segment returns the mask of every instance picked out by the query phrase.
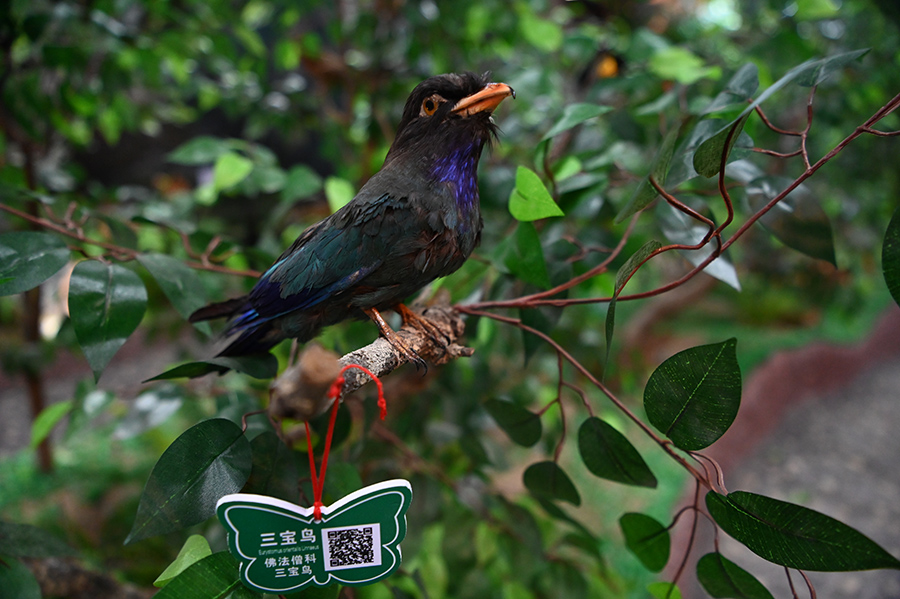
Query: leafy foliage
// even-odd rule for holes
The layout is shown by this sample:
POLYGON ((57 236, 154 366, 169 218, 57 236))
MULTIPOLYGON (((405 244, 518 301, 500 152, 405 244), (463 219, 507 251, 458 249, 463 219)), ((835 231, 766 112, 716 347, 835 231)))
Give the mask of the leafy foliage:
MULTIPOLYGON (((797 332, 813 313, 858 329, 856 317, 873 306, 872 230, 880 234, 900 182, 890 160, 898 105, 891 63, 900 43, 883 20, 858 17, 872 8, 860 0, 846 0, 846 16, 824 3, 799 3, 795 15, 770 0, 718 17, 655 12, 652 23, 626 5, 612 19, 592 3, 395 3, 370 12, 364 7, 276 0, 55 3, 39 0, 0 7, 0 42, 5 70, 0 80, 0 209, 10 218, 1 225, 0 322, 7 371, 47 378, 63 350, 81 348, 91 373, 70 400, 44 409, 32 427, 34 444, 57 439, 52 430, 68 420, 65 444, 105 434, 119 447, 140 441, 162 455, 146 481, 125 551, 148 571, 135 575, 145 586, 159 577, 160 597, 257 596, 239 585, 235 564, 208 519, 219 496, 240 490, 308 502, 309 467, 294 445, 304 443, 288 419, 246 418, 269 404, 266 385, 287 363, 287 346, 264 358, 196 358, 190 342, 209 344, 210 327, 184 322, 199 305, 241 292, 308 225, 345 203, 380 165, 410 87, 434 72, 489 69, 517 90, 517 100, 495 116, 503 134, 481 169, 480 194, 486 225, 480 251, 462 270, 439 283, 470 321, 467 340, 478 352, 420 380, 397 372, 389 420, 376 425, 373 404, 350 398, 340 414, 326 493, 336 495, 396 475, 411 478, 415 489, 402 572, 377 589, 357 589, 358 597, 493 596, 518 597, 681 596, 677 581, 650 581, 685 548, 670 545, 669 530, 701 509, 697 499, 667 525, 647 515, 673 510, 672 479, 689 475, 711 490, 705 499, 717 526, 766 559, 794 569, 896 568, 898 560, 850 527, 804 507, 745 492, 721 493, 720 472, 700 452, 721 437, 734 423, 741 400, 741 368, 773 348, 763 329, 797 332), (121 347, 138 330, 146 343, 179 347, 168 370, 141 372, 150 390, 113 391, 95 385, 121 347), (634 340, 635 306, 707 274, 727 283, 640 332, 651 337, 634 340), (698 344, 658 364, 643 364, 661 338, 687 330, 698 344), (628 510, 619 520, 626 544, 648 572, 635 575, 606 525, 628 510), (55 326, 33 306, 57 295, 68 308, 55 326), (624 484, 627 499, 607 499, 608 480, 624 484), (649 426, 631 407, 642 392, 649 426), (841 169, 820 169, 843 151, 841 169), (213 374, 198 384, 174 380, 213 374)), ((0 587, 35 597, 37 583, 17 557, 39 557, 68 551, 39 528, 0 522, 4 558, 0 587)), ((771 597, 762 585, 723 555, 711 552, 697 563, 698 580, 713 597, 771 597)), ((884 234, 882 269, 888 291, 900 304, 900 228, 896 214, 884 234)), ((361 347, 375 334, 364 324, 326 330, 322 342, 343 352, 361 347)), ((326 422, 312 422, 314 442, 321 449, 326 422)), ((303 594, 338 597, 338 587, 303 594)), ((117 526, 116 553, 128 527, 117 526)))

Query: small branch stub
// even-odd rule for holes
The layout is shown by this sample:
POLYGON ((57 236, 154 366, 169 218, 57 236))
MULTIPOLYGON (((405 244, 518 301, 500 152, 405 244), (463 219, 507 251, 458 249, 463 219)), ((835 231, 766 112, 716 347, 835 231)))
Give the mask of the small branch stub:
MULTIPOLYGON (((287 368, 270 386, 270 415, 275 419, 288 418, 305 421, 320 415, 333 404, 328 395, 329 387, 343 368, 351 364, 361 365, 380 379, 408 361, 385 339, 380 337, 370 344, 340 357, 316 344, 308 344, 294 365, 287 368)), ((470 357, 475 350, 455 343, 464 332, 465 326, 462 315, 451 306, 447 297, 442 295, 433 306, 414 305, 412 311, 438 329, 446 339, 437 339, 412 324, 406 324, 396 333, 415 353, 433 365, 442 365, 460 357, 470 357)), ((358 389, 372 379, 359 369, 351 368, 343 374, 345 381, 340 394, 341 398, 358 389)))

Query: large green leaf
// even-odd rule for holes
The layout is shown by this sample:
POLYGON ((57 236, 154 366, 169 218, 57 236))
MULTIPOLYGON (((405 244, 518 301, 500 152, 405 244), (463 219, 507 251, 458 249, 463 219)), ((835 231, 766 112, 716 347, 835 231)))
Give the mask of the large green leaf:
POLYGON ((772 594, 754 577, 749 573, 717 552, 705 554, 696 565, 698 580, 706 591, 715 599, 773 599, 772 594))
POLYGON ((74 555, 75 551, 52 534, 34 526, 4 521, 0 521, 0 554, 17 557, 42 558, 56 556, 69 556, 74 555))
POLYGON ((759 86, 758 67, 752 63, 747 63, 737 70, 726 86, 704 109, 702 114, 708 114, 720 111, 731 106, 745 104, 757 90, 759 86))
POLYGON ((182 572, 195 563, 212 554, 209 544, 205 537, 196 534, 188 537, 175 559, 166 568, 157 578, 153 584, 157 587, 163 587, 182 572))
POLYGON ((240 427, 226 419, 210 419, 193 426, 176 439, 162 455, 153 469, 141 497, 134 525, 126 540, 126 544, 196 524, 214 515, 217 500, 222 496, 240 491, 250 474, 252 465, 252 454, 250 444, 240 427))
POLYGON ((540 238, 533 224, 528 222, 519 222, 512 243, 504 258, 504 264, 509 271, 521 280, 540 288, 545 289, 550 288, 550 279, 540 238))
POLYGON ((699 144, 693 155, 692 164, 697 173, 705 177, 712 177, 719 173, 724 154, 726 163, 738 157, 732 155, 732 150, 740 139, 745 124, 749 116, 748 112, 738 119, 720 130, 699 144))
MULTIPOLYGON (((298 477, 294 452, 272 431, 265 431, 253 438, 250 444, 252 453, 252 467, 250 475, 242 492, 259 494, 275 497, 292 502, 296 502, 298 498, 297 481, 298 477)), ((330 481, 334 479, 335 469, 329 468, 330 481)))
POLYGON ((887 568, 900 569, 900 561, 888 553, 876 543, 851 527, 835 519, 805 507, 748 492, 738 491, 723 495, 710 490, 706 497, 708 512, 722 529, 762 558, 779 565, 791 568, 814 571, 848 571, 887 568))
POLYGON ((900 208, 894 212, 894 213, 887 227, 884 237, 882 252, 882 266, 885 281, 891 295, 897 304, 900 305, 900 208))
POLYGON ((125 267, 115 264, 107 264, 94 260, 87 260, 76 265, 71 276, 68 300, 69 313, 77 339, 97 379, 114 355, 140 323, 147 305, 147 292, 139 276, 125 267))
POLYGON ((72 400, 66 400, 54 403, 48 406, 38 414, 32 423, 30 447, 34 449, 44 441, 59 422, 72 411, 74 405, 72 400))
POLYGON ((239 565, 236 559, 225 550, 208 556, 193 564, 170 581, 161 591, 154 595, 154 599, 223 599, 229 597, 233 599, 260 598, 261 595, 250 590, 243 586, 239 576, 239 565))
POLYGON ((225 357, 211 358, 207 360, 190 362, 174 367, 158 375, 148 379, 142 382, 180 378, 195 378, 212 373, 223 374, 231 370, 243 373, 254 378, 261 379, 273 378, 277 373, 278 363, 276 358, 269 353, 244 356, 235 358, 225 357))
POLYGON ((498 399, 489 399, 484 404, 485 408, 499 426, 510 438, 516 444, 527 447, 532 446, 538 442, 542 434, 542 426, 540 416, 512 402, 498 399))
MULTIPOLYGON (((717 134, 728 121, 718 118, 707 118, 700 121, 692 128, 684 142, 676 150, 667 179, 667 183, 670 188, 675 188, 684 182, 699 176, 694 167, 694 155, 699 147, 717 134)), ((742 130, 731 150, 728 158, 729 166, 752 153, 754 145, 752 138, 742 130)))
POLYGON ((599 477, 631 485, 656 488, 657 480, 637 450, 621 433, 600 418, 592 417, 584 422, 579 429, 578 444, 581 457, 589 471, 599 477))
MULTIPOLYGON (((31 571, 18 559, 3 558, 0 553, 0 597, 14 599, 41 599, 42 596, 40 586, 31 571)), ((5 546, 2 553, 6 553, 5 546)))
POLYGON ((655 572, 661 571, 668 561, 670 553, 670 536, 668 530, 660 523, 650 516, 639 513, 626 513, 620 519, 620 524, 627 546, 648 570, 655 572))
MULTIPOLYGON (((813 196, 808 187, 801 185, 792 191, 765 214, 759 220, 776 238, 786 245, 807 255, 836 265, 835 253, 831 223, 827 215, 813 196)), ((777 196, 792 183, 793 179, 787 177, 767 176, 753 180, 746 188, 747 199, 752 210, 759 210, 777 196)))
POLYGON ((741 374, 736 356, 736 339, 732 338, 721 343, 699 346, 682 351, 667 359, 650 376, 644 391, 644 406, 650 423, 666 435, 678 447, 685 450, 698 450, 707 447, 719 438, 729 428, 737 414, 741 396, 741 374))
POLYGON ((516 171, 515 186, 509 198, 509 210, 513 217, 520 222, 528 222, 545 218, 564 215, 537 174, 527 167, 519 166, 516 171))
POLYGON ((305 165, 299 165, 291 168, 287 173, 285 182, 281 191, 281 198, 283 202, 288 203, 311 196, 321 190, 323 186, 322 178, 314 171, 309 167, 305 165))
POLYGON ((542 141, 549 139, 586 121, 611 111, 614 107, 587 103, 576 103, 565 106, 562 117, 543 136, 542 141))
POLYGON ((544 461, 533 464, 526 469, 523 475, 524 486, 537 498, 564 501, 576 506, 580 505, 580 495, 568 475, 554 461, 544 461))
POLYGON ((155 279, 166 296, 181 316, 187 318, 196 310, 206 304, 206 296, 204 288, 196 272, 179 260, 163 254, 142 254, 137 257, 140 262, 155 279))
POLYGON ((227 151, 217 156, 213 170, 213 186, 216 191, 224 190, 235 186, 249 176, 254 167, 253 161, 236 152, 227 151))
POLYGON ((618 296, 635 271, 641 264, 663 246, 657 240, 650 240, 629 257, 617 272, 614 291, 608 306, 605 322, 605 335, 606 349, 603 360, 603 371, 605 375, 611 351, 615 327, 615 315, 618 296))
POLYGON ((12 232, 0 235, 0 296, 11 295, 23 292, 38 286, 61 269, 68 261, 71 252, 58 237, 47 233, 37 232, 12 232))
POLYGON ((213 164, 220 155, 228 151, 230 145, 228 140, 207 136, 199 136, 183 144, 171 152, 167 157, 170 162, 187 165, 202 165, 213 164))

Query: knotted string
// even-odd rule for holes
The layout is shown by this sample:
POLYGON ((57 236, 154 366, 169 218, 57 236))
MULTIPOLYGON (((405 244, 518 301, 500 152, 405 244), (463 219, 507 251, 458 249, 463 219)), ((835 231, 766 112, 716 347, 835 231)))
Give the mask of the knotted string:
POLYGON ((378 390, 378 400, 377 404, 380 410, 380 419, 384 420, 387 413, 387 407, 382 384, 379 378, 366 368, 357 364, 349 364, 343 367, 329 389, 327 396, 333 402, 330 419, 326 435, 320 474, 316 470, 309 423, 305 422, 308 452, 314 499, 314 517, 317 522, 321 520, 322 499, 324 482, 336 418, 339 407, 339 399, 345 380, 343 373, 350 368, 360 369, 376 383, 378 390))

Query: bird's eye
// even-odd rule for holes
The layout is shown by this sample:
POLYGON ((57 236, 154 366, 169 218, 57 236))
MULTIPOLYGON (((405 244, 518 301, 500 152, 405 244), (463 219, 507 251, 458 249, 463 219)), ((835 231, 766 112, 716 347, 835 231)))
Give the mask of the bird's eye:
POLYGON ((420 112, 420 116, 430 116, 434 114, 439 106, 444 100, 435 94, 425 99, 422 104, 420 112))

